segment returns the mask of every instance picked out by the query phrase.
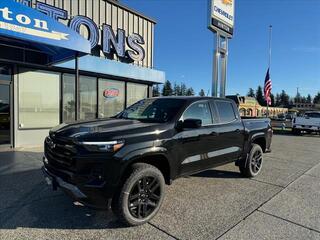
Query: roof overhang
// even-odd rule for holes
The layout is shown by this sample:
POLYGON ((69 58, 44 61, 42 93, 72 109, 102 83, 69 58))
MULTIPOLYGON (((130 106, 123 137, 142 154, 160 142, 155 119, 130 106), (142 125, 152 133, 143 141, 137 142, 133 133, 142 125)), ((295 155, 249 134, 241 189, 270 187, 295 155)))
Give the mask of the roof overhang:
MULTIPOLYGON (((79 69, 82 71, 93 72, 91 73, 113 76, 140 81, 147 82, 154 84, 163 84, 165 81, 165 74, 163 71, 137 66, 131 64, 123 63, 117 61, 91 56, 84 56, 79 59, 79 69)), ((66 62, 54 65, 58 67, 70 69, 74 69, 75 65, 74 59, 66 62)))
POLYGON ((65 25, 42 13, 30 7, 23 5, 12 0, 0 0, 0 38, 12 39, 10 45, 14 46, 17 41, 23 42, 27 46, 38 49, 49 56, 50 61, 47 64, 57 63, 74 57, 78 53, 82 55, 91 53, 91 47, 90 42, 74 31, 65 25))

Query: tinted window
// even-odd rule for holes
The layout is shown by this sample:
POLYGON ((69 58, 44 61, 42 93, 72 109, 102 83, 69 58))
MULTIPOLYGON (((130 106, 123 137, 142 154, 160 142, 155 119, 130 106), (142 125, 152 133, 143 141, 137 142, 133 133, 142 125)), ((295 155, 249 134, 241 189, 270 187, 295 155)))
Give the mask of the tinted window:
POLYGON ((215 101, 217 108, 218 113, 219 113, 221 123, 222 122, 230 122, 237 118, 236 117, 234 112, 232 103, 225 101, 215 101))
POLYGON ((96 84, 97 84, 96 78, 84 76, 80 76, 80 119, 83 120, 89 120, 94 119, 96 118, 97 98, 97 88, 96 84))
POLYGON ((202 120, 202 124, 203 126, 206 125, 211 124, 213 123, 209 106, 208 102, 195 102, 197 103, 193 103, 184 113, 182 117, 182 120, 189 119, 200 119, 202 120))
POLYGON ((129 106, 139 101, 139 100, 147 98, 148 94, 148 86, 143 84, 129 83, 127 83, 127 106, 129 106))
POLYGON ((50 128, 59 124, 59 103, 60 96, 59 92, 60 86, 60 74, 54 72, 42 71, 25 69, 21 69, 19 75, 18 98, 19 96, 19 116, 18 114, 19 122, 19 128, 50 128))
POLYGON ((11 81, 11 71, 10 67, 4 65, 0 65, 0 80, 9 81, 11 81))
POLYGON ((113 80, 105 79, 99 79, 99 89, 98 94, 99 105, 98 103, 99 111, 99 117, 101 118, 114 116, 122 111, 123 111, 125 103, 125 83, 123 82, 113 80))
POLYGON ((314 112, 310 113, 308 113, 304 114, 308 117, 313 118, 320 118, 320 113, 314 112))
POLYGON ((122 113, 117 116, 117 118, 131 119, 143 121, 156 122, 166 122, 172 119, 179 111, 183 106, 185 104, 185 100, 175 99, 146 99, 140 101, 126 109, 122 113))
POLYGON ((75 75, 65 74, 63 76, 63 122, 71 122, 75 120, 75 75))

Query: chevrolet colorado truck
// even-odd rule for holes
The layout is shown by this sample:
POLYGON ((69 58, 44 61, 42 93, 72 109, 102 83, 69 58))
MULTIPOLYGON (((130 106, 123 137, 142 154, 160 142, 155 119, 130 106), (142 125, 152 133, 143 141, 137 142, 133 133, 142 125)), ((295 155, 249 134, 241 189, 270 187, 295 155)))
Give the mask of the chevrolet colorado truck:
POLYGON ((272 131, 269 119, 241 119, 235 102, 229 99, 205 97, 165 97, 144 99, 129 107, 113 118, 63 124, 52 129, 45 141, 44 164, 43 169, 47 182, 52 185, 54 190, 60 188, 71 195, 77 201, 89 206, 98 207, 111 207, 120 220, 130 226, 139 225, 150 221, 157 213, 164 199, 165 185, 180 177, 197 173, 224 164, 235 162, 244 177, 255 177, 261 172, 263 161, 263 154, 270 150, 272 131))

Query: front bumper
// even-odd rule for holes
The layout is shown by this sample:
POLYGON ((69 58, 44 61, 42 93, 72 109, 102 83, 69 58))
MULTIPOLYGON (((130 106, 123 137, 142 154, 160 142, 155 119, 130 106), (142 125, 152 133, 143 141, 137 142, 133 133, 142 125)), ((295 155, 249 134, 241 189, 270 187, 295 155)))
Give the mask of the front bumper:
POLYGON ((293 127, 296 129, 303 131, 309 131, 320 132, 320 127, 316 126, 302 125, 294 125, 293 127))
POLYGON ((53 190, 57 190, 59 188, 76 201, 81 203, 89 207, 104 209, 109 208, 110 202, 114 192, 114 188, 105 184, 97 183, 88 184, 79 182, 79 178, 85 178, 86 176, 75 175, 74 173, 67 172, 67 171, 55 168, 48 164, 48 160, 43 156, 43 161, 44 165, 42 168, 43 173, 46 180, 47 184, 51 185, 53 190))
POLYGON ((59 177, 54 175, 55 174, 50 173, 48 169, 44 166, 43 165, 42 170, 43 172, 46 180, 49 185, 50 183, 55 191, 58 187, 69 193, 74 199, 82 201, 81 200, 87 199, 87 196, 82 192, 81 192, 79 188, 74 185, 71 184, 64 181, 59 177))

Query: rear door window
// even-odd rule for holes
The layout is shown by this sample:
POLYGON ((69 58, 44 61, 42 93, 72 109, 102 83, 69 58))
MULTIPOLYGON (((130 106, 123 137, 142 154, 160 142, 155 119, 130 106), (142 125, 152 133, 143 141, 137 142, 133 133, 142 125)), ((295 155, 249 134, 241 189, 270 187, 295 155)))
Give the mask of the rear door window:
POLYGON ((215 102, 220 119, 221 124, 222 123, 226 123, 234 121, 236 118, 236 114, 235 114, 233 106, 231 102, 225 101, 216 100, 215 102))

